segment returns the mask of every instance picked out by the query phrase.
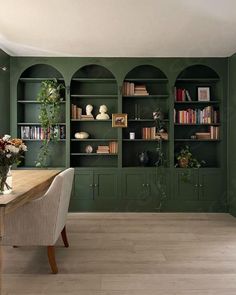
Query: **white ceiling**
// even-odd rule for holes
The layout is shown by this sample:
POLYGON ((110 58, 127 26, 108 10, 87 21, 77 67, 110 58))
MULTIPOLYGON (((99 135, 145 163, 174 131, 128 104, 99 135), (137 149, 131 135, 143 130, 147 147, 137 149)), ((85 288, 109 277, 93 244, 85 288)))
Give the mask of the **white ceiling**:
POLYGON ((236 0, 19 0, 0 0, 0 47, 9 54, 15 56, 54 56, 119 57, 222 57, 230 56, 236 51, 236 0))

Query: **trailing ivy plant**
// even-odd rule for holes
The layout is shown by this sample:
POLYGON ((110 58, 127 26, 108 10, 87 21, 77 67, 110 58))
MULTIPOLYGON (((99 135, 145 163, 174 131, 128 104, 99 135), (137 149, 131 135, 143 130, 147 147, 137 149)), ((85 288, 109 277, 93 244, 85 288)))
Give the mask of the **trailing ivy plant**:
POLYGON ((156 186, 158 193, 159 197, 159 201, 157 206, 155 209, 156 211, 161 212, 163 208, 163 206, 167 198, 167 184, 165 178, 166 180, 165 168, 167 164, 167 160, 165 158, 164 151, 163 153, 162 146, 162 139, 159 139, 158 142, 158 146, 156 149, 158 155, 158 159, 156 163, 155 162, 156 170, 156 186))
POLYGON ((46 167, 47 159, 50 153, 49 145, 50 141, 54 141, 58 140, 59 128, 58 124, 60 115, 60 102, 64 99, 61 96, 61 90, 65 88, 63 84, 57 82, 56 78, 55 80, 48 80, 42 81, 39 93, 38 92, 37 100, 40 104, 39 121, 41 124, 42 131, 44 136, 42 137, 44 138, 40 149, 36 163, 36 167, 46 167))

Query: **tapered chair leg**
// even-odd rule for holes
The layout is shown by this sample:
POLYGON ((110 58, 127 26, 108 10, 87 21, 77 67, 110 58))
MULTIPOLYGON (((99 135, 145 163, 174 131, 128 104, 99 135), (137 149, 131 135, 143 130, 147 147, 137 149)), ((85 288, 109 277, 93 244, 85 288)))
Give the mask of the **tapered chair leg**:
POLYGON ((69 247, 69 245, 66 233, 66 226, 65 226, 62 231, 61 233, 62 239, 64 243, 65 247, 69 247))
POLYGON ((49 263, 53 274, 57 274, 58 272, 58 270, 55 257, 55 247, 53 246, 49 246, 47 247, 48 259, 49 263))

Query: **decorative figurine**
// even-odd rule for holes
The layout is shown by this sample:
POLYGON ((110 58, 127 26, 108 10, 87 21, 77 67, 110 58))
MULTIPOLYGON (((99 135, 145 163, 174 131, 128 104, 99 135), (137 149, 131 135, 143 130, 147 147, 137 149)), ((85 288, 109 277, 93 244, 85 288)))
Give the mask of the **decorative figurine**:
POLYGON ((108 120, 110 118, 108 114, 106 113, 107 111, 107 106, 105 105, 101 105, 99 109, 99 113, 101 113, 97 115, 96 118, 98 120, 108 120))
POLYGON ((153 112, 153 118, 155 122, 156 128, 157 130, 156 131, 157 133, 161 133, 166 131, 165 128, 163 121, 164 117, 163 113, 162 113, 160 108, 157 108, 157 110, 153 112))
POLYGON ((93 106, 90 104, 89 103, 86 107, 86 115, 92 117, 93 117, 92 113, 93 109, 93 106))
POLYGON ((139 162, 141 166, 147 166, 149 162, 149 158, 148 153, 147 151, 143 151, 145 152, 141 152, 138 156, 139 158, 139 162))

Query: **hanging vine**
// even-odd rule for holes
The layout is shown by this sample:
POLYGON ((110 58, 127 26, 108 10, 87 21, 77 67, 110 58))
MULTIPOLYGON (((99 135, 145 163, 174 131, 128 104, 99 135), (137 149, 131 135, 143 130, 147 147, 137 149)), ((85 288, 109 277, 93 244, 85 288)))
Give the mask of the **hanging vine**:
POLYGON ((155 162, 156 170, 156 185, 159 197, 159 203, 157 207, 155 209, 156 211, 161 212, 164 203, 167 197, 167 192, 166 194, 167 188, 165 180, 166 178, 165 172, 165 168, 164 168, 167 164, 162 148, 162 141, 161 137, 158 141, 158 146, 156 150, 158 155, 158 159, 156 163, 155 162))
POLYGON ((48 80, 42 81, 40 90, 37 97, 37 101, 40 102, 39 122, 41 123, 43 141, 42 142, 36 163, 36 167, 43 167, 47 166, 47 159, 50 153, 49 142, 58 140, 59 132, 59 126, 58 124, 60 116, 60 103, 63 99, 61 96, 61 90, 65 88, 63 84, 57 82, 56 78, 55 80, 48 80))

